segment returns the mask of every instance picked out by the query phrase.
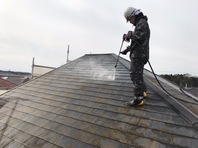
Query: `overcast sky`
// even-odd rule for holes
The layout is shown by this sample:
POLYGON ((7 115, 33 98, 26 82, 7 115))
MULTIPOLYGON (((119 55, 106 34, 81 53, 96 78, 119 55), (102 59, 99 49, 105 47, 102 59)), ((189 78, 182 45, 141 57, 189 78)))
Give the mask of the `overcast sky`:
MULTIPOLYGON (((53 67, 58 67, 66 63, 66 58, 67 48, 70 44, 70 54, 69 59, 74 60, 86 54, 111 53, 118 54, 122 39, 122 35, 132 29, 132 25, 126 22, 123 16, 124 11, 130 6, 138 8, 147 16, 151 31, 150 46, 150 61, 154 69, 157 74, 182 74, 187 73, 198 76, 198 20, 197 11, 198 1, 194 0, 187 1, 185 0, 0 0, 0 70, 6 70, 31 72, 32 57, 35 57, 35 64, 53 67)), ((123 50, 128 44, 124 43, 123 50)), ((128 55, 122 57, 128 59, 128 55)), ((149 69, 148 64, 145 68, 149 69)))

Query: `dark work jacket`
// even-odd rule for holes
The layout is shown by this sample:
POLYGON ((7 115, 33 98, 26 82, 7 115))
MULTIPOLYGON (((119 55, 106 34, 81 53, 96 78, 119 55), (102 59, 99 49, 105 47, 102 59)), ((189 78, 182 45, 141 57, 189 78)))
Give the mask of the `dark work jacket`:
POLYGON ((130 57, 131 59, 136 58, 142 58, 147 61, 149 58, 149 45, 150 33, 150 29, 147 20, 148 20, 147 17, 142 14, 141 16, 136 16, 136 20, 134 26, 135 24, 135 29, 132 36, 131 41, 131 45, 129 46, 130 50, 130 57))

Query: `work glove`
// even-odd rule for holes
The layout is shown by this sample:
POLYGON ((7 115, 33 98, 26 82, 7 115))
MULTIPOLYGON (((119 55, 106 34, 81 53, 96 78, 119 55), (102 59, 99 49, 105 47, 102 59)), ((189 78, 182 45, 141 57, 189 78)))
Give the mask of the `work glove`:
POLYGON ((127 36, 130 40, 131 39, 133 35, 133 31, 128 31, 127 36))
POLYGON ((124 34, 123 37, 123 41, 129 42, 130 40, 127 34, 124 34))
POLYGON ((120 52, 121 54, 126 55, 130 50, 130 48, 129 45, 126 49, 120 52))

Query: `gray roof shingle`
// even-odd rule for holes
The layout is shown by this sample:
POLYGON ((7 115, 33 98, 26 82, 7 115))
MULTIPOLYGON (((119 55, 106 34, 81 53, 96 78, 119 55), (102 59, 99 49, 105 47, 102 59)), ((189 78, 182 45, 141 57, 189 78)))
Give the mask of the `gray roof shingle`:
MULTIPOLYGON (((148 97, 144 106, 134 108, 125 106, 125 102, 133 98, 133 85, 129 76, 129 62, 121 58, 115 72, 114 69, 116 58, 115 54, 100 54, 98 55, 86 55, 44 75, 16 88, 0 97, 0 147, 46 147, 50 148, 67 147, 83 147, 90 148, 95 147, 114 148, 149 147, 187 147, 196 148, 198 145, 198 131, 196 127, 197 120, 196 113, 188 110, 188 105, 192 105, 197 106, 196 102, 192 101, 185 103, 178 108, 177 104, 171 104, 170 98, 163 94, 159 87, 155 83, 154 79, 149 71, 145 71, 145 77, 148 88, 148 97), (190 119, 185 115, 191 115, 190 119), (185 113, 181 112, 183 108, 185 113)), ((177 97, 181 98, 180 102, 176 100, 174 103, 182 104, 182 101, 186 102, 187 98, 183 98, 180 93, 175 91, 174 87, 166 87, 172 89, 177 97)), ((169 84, 164 82, 164 86, 169 84)))

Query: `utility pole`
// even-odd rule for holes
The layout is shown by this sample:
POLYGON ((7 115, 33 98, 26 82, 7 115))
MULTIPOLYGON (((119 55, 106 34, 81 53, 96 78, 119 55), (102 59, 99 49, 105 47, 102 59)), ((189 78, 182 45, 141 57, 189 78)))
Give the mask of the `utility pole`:
POLYGON ((32 69, 31 78, 33 78, 34 65, 34 58, 33 56, 32 63, 32 69))
POLYGON ((67 54, 67 58, 66 63, 70 62, 69 61, 69 46, 68 44, 67 54))

